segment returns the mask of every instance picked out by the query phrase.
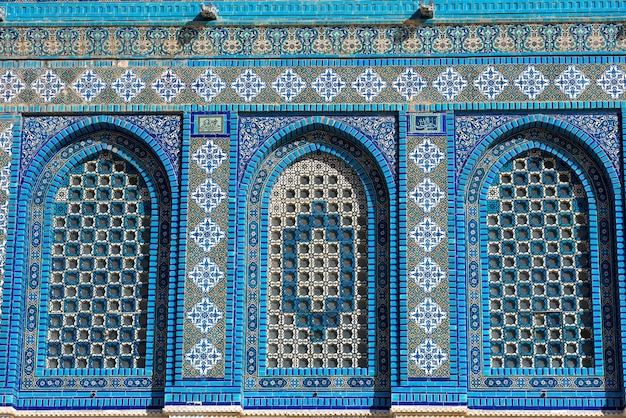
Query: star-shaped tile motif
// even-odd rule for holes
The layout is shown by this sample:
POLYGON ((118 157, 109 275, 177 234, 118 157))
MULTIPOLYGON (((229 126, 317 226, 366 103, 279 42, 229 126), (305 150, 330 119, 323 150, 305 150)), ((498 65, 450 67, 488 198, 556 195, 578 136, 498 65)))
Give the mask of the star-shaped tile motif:
POLYGON ((331 102, 345 89, 346 85, 339 75, 329 68, 323 71, 311 84, 311 86, 316 93, 326 102, 331 102))
POLYGON ((231 87, 237 94, 240 97, 246 102, 252 102, 260 93, 260 92, 266 88, 266 84, 261 77, 260 77, 251 69, 247 69, 241 74, 231 83, 231 87))
POLYGON ((111 84, 111 88, 127 103, 131 102, 145 87, 145 84, 131 69, 127 70, 111 84))
POLYGON ((31 88, 47 103, 52 102, 61 91, 65 89, 65 84, 56 73, 51 70, 48 70, 39 77, 31 84, 31 88))
POLYGON ((93 70, 89 69, 78 78, 72 85, 82 98, 88 102, 92 101, 99 96, 101 92, 105 89, 107 85, 93 70))
POLYGON ((474 86, 486 97, 490 100, 495 100, 509 84, 508 80, 494 67, 490 66, 481 72, 478 78, 474 80, 474 86))
POLYGON ((452 67, 448 67, 433 81, 432 86, 448 101, 455 100, 458 95, 466 88, 468 84, 466 79, 457 71, 452 67))
POLYGON ((306 82, 292 68, 288 68, 272 83, 272 87, 285 101, 290 102, 294 100, 306 87, 306 82))

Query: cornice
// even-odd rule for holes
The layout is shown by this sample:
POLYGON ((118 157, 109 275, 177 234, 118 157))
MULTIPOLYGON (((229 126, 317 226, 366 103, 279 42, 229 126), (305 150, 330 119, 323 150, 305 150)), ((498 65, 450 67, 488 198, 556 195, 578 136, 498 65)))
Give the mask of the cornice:
POLYGON ((244 409, 239 406, 169 406, 160 411, 107 410, 17 410, 11 407, 0 407, 0 418, 55 418, 59 417, 76 418, 88 417, 93 418, 142 418, 146 417, 155 418, 267 418, 271 417, 292 418, 449 418, 465 417, 470 418, 549 418, 580 417, 584 418, 601 417, 615 417, 626 416, 625 412, 613 411, 551 410, 478 410, 465 407, 409 406, 393 406, 390 410, 384 411, 354 410, 291 410, 287 409, 263 410, 250 410, 244 409))

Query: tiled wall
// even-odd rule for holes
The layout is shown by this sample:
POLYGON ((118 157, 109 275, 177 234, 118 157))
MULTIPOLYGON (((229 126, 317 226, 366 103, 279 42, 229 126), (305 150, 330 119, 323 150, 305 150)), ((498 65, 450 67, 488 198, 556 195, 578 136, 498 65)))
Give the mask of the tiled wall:
MULTIPOLYGON (((19 26, 19 12, 0 31, 0 159, 0 273, 4 279, 0 360, 8 365, 0 371, 0 405, 28 409, 240 406, 246 409, 388 409, 426 406, 519 409, 619 409, 623 407, 622 330, 624 306, 622 223, 622 112, 626 81, 623 28, 612 22, 519 24, 384 24, 387 14, 371 25, 228 26, 211 25, 115 26, 79 25, 19 26), (154 229, 158 265, 148 322, 154 326, 147 369, 136 367, 127 372, 62 370, 52 373, 45 363, 48 282, 33 265, 46 262, 46 205, 34 209, 25 204, 62 169, 65 159, 93 146, 94 140, 110 151, 134 154, 154 181, 153 199, 171 200, 160 208, 160 222, 154 229), (489 286, 481 264, 486 254, 486 203, 477 195, 495 161, 536 148, 570 163, 594 201, 589 213, 590 229, 594 367, 539 370, 495 367, 490 355, 489 286), (368 248, 352 258, 345 249, 341 263, 363 263, 349 272, 368 272, 351 289, 362 294, 344 302, 361 303, 363 311, 346 319, 365 323, 336 329, 359 333, 367 357, 355 367, 333 367, 330 355, 323 367, 276 367, 266 350, 279 350, 267 321, 291 316, 272 304, 275 289, 292 289, 289 284, 269 285, 272 272, 288 276, 278 254, 288 250, 280 236, 286 229, 267 224, 272 217, 286 223, 288 209, 276 209, 275 184, 290 197, 289 181, 280 176, 296 164, 318 161, 355 171, 350 179, 364 183, 359 218, 367 218, 367 237, 353 242, 368 248)), ((298 206, 321 202, 307 199, 316 188, 299 191, 298 206)), ((352 217, 352 208, 322 215, 327 217, 352 217)), ((329 239, 319 241, 329 259, 329 239)), ((171 2, 186 14, 188 4, 171 2)), ((318 340, 301 349, 317 350, 318 340)), ((334 332, 334 323, 325 323, 324 330, 334 332)), ((332 341, 319 350, 335 350, 332 341)), ((317 212, 299 213, 312 220, 317 212)), ((328 293, 323 303, 337 301, 328 293)), ((300 291, 315 292, 313 284, 300 291)))

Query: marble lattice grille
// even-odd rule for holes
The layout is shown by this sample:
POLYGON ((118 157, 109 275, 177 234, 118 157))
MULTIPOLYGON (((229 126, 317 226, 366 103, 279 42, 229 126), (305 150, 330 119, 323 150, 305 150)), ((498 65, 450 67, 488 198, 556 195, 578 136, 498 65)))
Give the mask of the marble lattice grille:
POLYGON ((326 153, 303 159, 294 163, 281 174, 273 188, 270 200, 269 253, 267 309, 267 364, 269 368, 365 368, 368 364, 368 311, 367 204, 365 190, 356 173, 344 162, 326 153))
POLYGON ((148 278, 150 259, 150 195, 141 174, 128 162, 109 153, 101 152, 97 157, 81 163, 72 168, 56 193, 53 208, 52 253, 48 308, 46 368, 145 368, 148 291, 148 278))

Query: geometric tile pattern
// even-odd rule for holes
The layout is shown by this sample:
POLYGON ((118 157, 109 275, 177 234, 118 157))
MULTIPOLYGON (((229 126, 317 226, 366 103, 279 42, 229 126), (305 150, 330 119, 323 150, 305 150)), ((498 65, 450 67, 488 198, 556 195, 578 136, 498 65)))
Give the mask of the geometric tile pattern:
POLYGON ((373 69, 369 68, 361 73, 351 84, 352 87, 365 101, 370 102, 386 88, 387 84, 373 69))
POLYGON ((225 193, 211 178, 207 178, 192 194, 192 196, 197 203, 202 207, 206 213, 210 213, 218 206, 219 206, 226 197, 225 193))
POLYGON ((204 298, 191 309, 187 313, 187 318, 198 330, 204 334, 207 334, 223 317, 222 312, 208 298, 204 298))
POLYGON ((535 100, 546 88, 550 84, 548 79, 544 75, 544 74, 535 67, 531 65, 524 69, 514 81, 514 85, 525 95, 531 100, 535 100))
MULTIPOLYGON (((445 137, 432 137, 425 135, 408 137, 407 174, 407 224, 408 237, 407 250, 407 266, 408 270, 407 289, 408 339, 409 377, 446 376, 449 372, 447 348, 441 344, 448 340, 448 313, 449 299, 446 292, 447 275, 447 247, 441 244, 447 242, 446 165, 446 155, 439 144, 445 143, 445 137)), ((448 73, 451 78, 455 75, 448 73)))
POLYGON ((393 83, 393 86, 406 102, 416 100, 417 96, 427 87, 427 83, 414 68, 406 68, 396 79, 393 83))
POLYGON ((495 100, 509 84, 508 80, 496 69, 491 66, 484 69, 482 73, 474 81, 474 85, 484 96, 490 100, 495 100))
POLYGON ((287 102, 290 102, 298 96, 307 85, 299 74, 292 69, 288 67, 272 84, 273 89, 287 102))
POLYGON ((0 120, 0 301, 3 295, 1 290, 4 284, 6 261, 6 250, 8 227, 9 195, 11 182, 11 168, 10 164, 11 158, 11 152, 13 137, 13 123, 7 123, 4 121, 0 120))
POLYGON ((430 334, 444 322, 447 316, 446 312, 430 297, 426 297, 410 312, 409 317, 415 321, 415 322, 425 333, 430 334))
POLYGON ((410 231, 409 235, 424 251, 429 252, 433 250, 446 236, 445 232, 434 220, 429 217, 425 217, 410 231))
POLYGON ((51 102, 64 88, 65 90, 65 85, 55 72, 48 70, 31 84, 31 88, 46 102, 51 102))
POLYGON ((452 101, 468 86, 467 80, 456 70, 452 67, 447 67, 433 82, 433 87, 448 101, 452 101))
POLYGON ((210 335, 213 328, 223 321, 225 315, 210 298, 210 292, 224 279, 225 274, 210 256, 211 251, 224 239, 225 233, 219 225, 210 218, 212 212, 226 199, 226 194, 211 176, 227 159, 226 153, 210 139, 204 139, 202 145, 192 153, 191 159, 195 166, 199 167, 206 178, 190 193, 193 202, 202 209, 200 222, 188 232, 188 237, 202 250, 201 258, 197 264, 187 266, 187 277, 202 293, 200 300, 186 312, 186 317, 190 322, 201 334, 202 338, 185 354, 185 358, 192 368, 202 376, 206 376, 223 360, 223 355, 211 341, 210 335))
POLYGON ((6 70, 0 77, 0 100, 4 102, 10 102, 18 96, 25 87, 25 85, 21 79, 16 75, 16 73, 10 70, 6 70))
POLYGON ((246 102, 252 102, 266 86, 266 84, 261 77, 260 77, 251 69, 247 69, 241 74, 231 84, 231 88, 246 102))
POLYGON ((161 77, 156 79, 151 85, 152 89, 167 103, 171 102, 180 92, 186 88, 186 84, 170 69, 167 69, 165 73, 163 73, 161 77))
POLYGON ((412 162, 422 171, 427 174, 431 172, 445 160, 445 155, 440 148, 433 144, 431 140, 425 137, 422 142, 412 151, 410 152, 409 156, 412 162))
POLYGON ((75 91, 87 102, 112 104, 110 95, 103 94, 108 85, 119 97, 120 103, 176 103, 185 92, 191 93, 184 101, 192 104, 219 103, 300 103, 333 102, 368 103, 396 101, 414 101, 418 97, 427 102, 453 101, 478 102, 486 100, 537 100, 553 82, 560 99, 572 100, 584 97, 592 84, 600 86, 592 92, 594 100, 609 100, 619 98, 625 88, 624 71, 619 65, 612 65, 593 80, 588 74, 596 72, 600 64, 570 65, 551 81, 545 74, 549 71, 550 64, 484 64, 429 67, 416 63, 412 66, 388 67, 391 71, 383 71, 383 67, 370 67, 364 70, 358 67, 311 67, 316 71, 298 72, 289 67, 277 75, 270 66, 243 69, 239 67, 226 68, 222 67, 206 68, 195 67, 167 69, 161 76, 153 80, 152 68, 137 66, 127 70, 115 78, 98 66, 92 67, 66 84, 55 71, 47 70, 28 86, 21 81, 28 75, 23 68, 8 69, 0 78, 0 100, 5 103, 32 104, 64 102, 68 96, 62 93, 68 89, 75 91), (182 81, 184 73, 190 73, 196 79, 189 85, 182 81), (503 73, 513 71, 519 75, 510 82, 504 77, 503 73), (428 72, 439 71, 438 76, 428 83, 428 72), (151 79, 148 91, 144 79, 151 79), (16 103, 18 96, 24 102, 16 103), (392 77, 396 70, 401 74, 392 77), (469 94, 473 90, 481 94, 469 94), (31 89, 35 94, 27 94, 31 89), (361 72, 351 76, 354 71, 361 72))
POLYGON ((106 88, 106 84, 93 70, 89 69, 82 74, 72 85, 81 96, 88 102, 92 101, 106 88))
POLYGON ((591 83, 590 79, 575 66, 571 65, 555 79, 554 83, 566 96, 572 100, 578 98, 591 83))
POLYGON ((73 167, 56 193, 54 207, 54 225, 49 293, 46 350, 46 368, 53 369, 145 368, 147 317, 148 279, 150 260, 150 195, 141 174, 123 159, 102 151, 97 157, 73 167))
POLYGON ((448 359, 448 355, 434 340, 427 338, 410 354, 410 358, 426 376, 434 375, 448 359))
POLYGON ((311 86, 316 93, 326 102, 331 102, 343 91, 346 86, 346 84, 338 74, 330 68, 326 68, 311 84, 311 86))
POLYGON ((620 67, 616 65, 611 65, 605 70, 597 81, 597 85, 601 87, 603 91, 613 99, 619 99, 626 89, 626 73, 620 69, 620 67))
POLYGON ((433 181, 428 178, 423 179, 409 195, 414 202, 427 213, 431 212, 446 196, 440 188, 433 181))
POLYGON ((427 256, 420 262, 416 266, 410 273, 409 277, 414 280, 417 285, 426 293, 430 293, 441 284, 446 277, 445 271, 431 258, 427 256))
POLYGON ((224 272, 208 257, 206 257, 189 271, 188 276, 192 281, 203 293, 207 293, 219 283, 224 277, 224 272))
POLYGON ((492 368, 591 368, 594 364, 593 326, 591 268, 587 196, 578 176, 561 160, 543 152, 526 152, 505 163, 489 187, 486 216, 488 257, 490 354, 492 368))
POLYGON ((204 101, 209 102, 213 101, 226 87, 226 84, 212 69, 208 68, 195 80, 191 87, 204 101))
POLYGON ((134 71, 129 69, 123 73, 120 77, 112 82, 111 86, 114 91, 121 97, 123 101, 128 103, 133 101, 138 94, 145 88, 145 84, 134 71))
POLYGON ((202 248, 205 252, 209 252, 224 238, 225 234, 218 224, 208 217, 195 228, 191 231, 190 236, 195 240, 196 244, 202 248))
POLYGON ((282 172, 272 189, 270 204, 270 235, 277 237, 269 240, 267 316, 267 368, 316 368, 364 368, 368 366, 367 245, 366 196, 362 184, 353 169, 340 159, 323 154, 306 158, 292 164, 282 172), (282 264, 283 268, 272 267, 282 264), (293 178, 299 179, 294 185, 293 178))
POLYGON ((208 375, 223 359, 223 355, 217 350, 213 344, 204 338, 198 341, 185 355, 185 359, 197 370, 200 375, 208 375))

